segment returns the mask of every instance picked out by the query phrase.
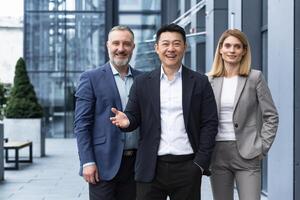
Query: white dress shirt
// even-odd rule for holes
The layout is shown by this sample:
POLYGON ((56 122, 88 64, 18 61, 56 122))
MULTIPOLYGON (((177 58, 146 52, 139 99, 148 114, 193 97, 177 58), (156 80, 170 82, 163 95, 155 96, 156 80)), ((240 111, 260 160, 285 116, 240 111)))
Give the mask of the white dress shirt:
POLYGON ((161 137, 158 152, 159 156, 168 154, 175 155, 183 155, 190 154, 194 153, 190 143, 188 137, 185 127, 182 106, 182 65, 176 73, 173 80, 169 80, 164 72, 163 67, 161 67, 160 92, 160 104, 161 130, 161 137))

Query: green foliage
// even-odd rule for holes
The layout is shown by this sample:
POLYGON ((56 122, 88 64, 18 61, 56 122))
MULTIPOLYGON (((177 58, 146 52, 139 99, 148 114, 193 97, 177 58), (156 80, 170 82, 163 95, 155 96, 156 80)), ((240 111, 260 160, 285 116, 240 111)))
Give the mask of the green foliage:
POLYGON ((26 70, 26 66, 25 61, 21 58, 18 59, 16 66, 14 81, 14 84, 11 90, 4 112, 7 118, 39 118, 43 116, 43 110, 41 106, 38 102, 34 89, 33 85, 31 84, 26 70))
POLYGON ((6 102, 5 93, 5 89, 3 85, 3 84, 0 83, 0 107, 2 107, 6 102))

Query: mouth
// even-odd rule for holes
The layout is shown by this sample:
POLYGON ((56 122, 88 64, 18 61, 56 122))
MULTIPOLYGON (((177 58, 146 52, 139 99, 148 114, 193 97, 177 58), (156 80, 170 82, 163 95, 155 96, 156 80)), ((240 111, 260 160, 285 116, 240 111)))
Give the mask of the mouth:
POLYGON ((167 58, 170 59, 175 59, 177 56, 174 54, 168 54, 164 56, 167 58))
POLYGON ((238 56, 232 55, 228 55, 228 58, 233 59, 234 59, 238 56))
POLYGON ((127 54, 123 53, 115 53, 115 57, 122 59, 123 58, 127 58, 128 57, 127 54))

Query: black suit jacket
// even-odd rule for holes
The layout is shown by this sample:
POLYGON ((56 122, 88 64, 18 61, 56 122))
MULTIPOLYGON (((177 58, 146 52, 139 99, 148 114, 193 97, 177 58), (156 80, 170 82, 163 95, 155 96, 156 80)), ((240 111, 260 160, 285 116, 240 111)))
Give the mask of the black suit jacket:
MULTIPOLYGON (((131 89, 128 103, 126 107, 125 112, 130 121, 130 126, 123 131, 131 131, 140 126, 140 135, 135 168, 136 173, 135 178, 137 181, 148 182, 152 181, 154 177, 156 168, 157 155, 160 142, 161 129, 160 110, 160 68, 139 76, 135 79, 131 89)), ((207 77, 191 70, 183 66, 182 71, 182 96, 184 121, 189 140, 195 154, 194 162, 203 168, 207 174, 209 166, 211 155, 215 142, 215 136, 217 133, 218 120, 217 115, 217 109, 213 91, 207 77)))

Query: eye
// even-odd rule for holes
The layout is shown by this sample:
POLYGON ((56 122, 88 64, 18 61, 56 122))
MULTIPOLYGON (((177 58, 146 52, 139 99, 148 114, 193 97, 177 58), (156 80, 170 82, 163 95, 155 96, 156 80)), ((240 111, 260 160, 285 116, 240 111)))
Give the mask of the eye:
POLYGON ((224 46, 226 48, 230 48, 231 46, 231 44, 227 43, 225 43, 224 46))
POLYGON ((124 46, 129 47, 133 46, 132 45, 132 43, 130 42, 124 42, 124 46))
POLYGON ((240 44, 236 44, 233 46, 237 49, 241 49, 242 47, 242 45, 240 44))
POLYGON ((181 45, 181 43, 179 42, 177 42, 175 43, 174 44, 175 47, 180 47, 181 45))
POLYGON ((114 41, 113 40, 112 45, 116 46, 120 44, 119 43, 118 41, 114 41))

